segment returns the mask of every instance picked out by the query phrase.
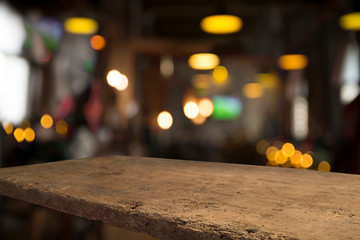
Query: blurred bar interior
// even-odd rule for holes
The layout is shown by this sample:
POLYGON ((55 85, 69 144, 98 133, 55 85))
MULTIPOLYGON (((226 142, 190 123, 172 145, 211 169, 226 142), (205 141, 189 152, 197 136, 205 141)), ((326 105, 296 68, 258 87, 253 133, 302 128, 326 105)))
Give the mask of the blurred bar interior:
POLYGON ((360 3, 356 0, 237 0, 117 0, 10 0, 0 2, 0 166, 13 166, 69 159, 110 155, 125 155, 226 162, 354 173, 360 173, 360 149, 359 46, 357 32, 360 28, 360 3))

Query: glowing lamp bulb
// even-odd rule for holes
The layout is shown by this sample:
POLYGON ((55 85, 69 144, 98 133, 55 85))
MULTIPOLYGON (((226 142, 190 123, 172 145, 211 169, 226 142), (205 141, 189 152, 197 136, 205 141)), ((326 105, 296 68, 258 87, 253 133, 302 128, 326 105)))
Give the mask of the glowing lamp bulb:
POLYGON ((199 70, 208 70, 213 69, 217 66, 219 65, 220 61, 219 57, 215 54, 209 53, 198 53, 190 56, 189 60, 188 58, 188 63, 191 68, 199 70))

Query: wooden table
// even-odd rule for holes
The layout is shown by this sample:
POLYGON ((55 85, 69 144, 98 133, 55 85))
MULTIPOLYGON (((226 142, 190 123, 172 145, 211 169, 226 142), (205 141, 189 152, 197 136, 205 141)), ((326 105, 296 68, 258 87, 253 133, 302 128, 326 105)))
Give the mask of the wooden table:
POLYGON ((0 194, 93 220, 97 220, 134 231, 143 232, 162 239, 276 239, 360 239, 360 176, 356 175, 321 172, 306 170, 232 164, 118 156, 72 160, 0 169, 0 194))

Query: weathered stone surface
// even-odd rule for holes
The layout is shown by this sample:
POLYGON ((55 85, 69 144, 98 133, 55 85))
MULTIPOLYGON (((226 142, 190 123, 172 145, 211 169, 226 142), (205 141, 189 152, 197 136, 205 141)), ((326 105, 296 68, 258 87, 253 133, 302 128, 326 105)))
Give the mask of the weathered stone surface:
POLYGON ((114 156, 90 159, 83 159, 0 169, 0 194, 90 219, 98 220, 131 230, 143 232, 162 239, 327 239, 360 239, 360 175, 317 172, 315 171, 243 165, 132 157, 114 156))

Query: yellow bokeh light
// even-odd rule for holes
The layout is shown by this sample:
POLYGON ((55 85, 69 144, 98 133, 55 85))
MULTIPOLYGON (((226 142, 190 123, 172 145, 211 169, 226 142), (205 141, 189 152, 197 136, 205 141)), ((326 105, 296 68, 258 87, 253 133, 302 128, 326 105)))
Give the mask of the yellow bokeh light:
POLYGON ((55 127, 56 131, 58 134, 59 135, 63 137, 67 135, 68 131, 68 127, 67 123, 63 120, 59 120, 56 124, 55 127))
POLYGON ((285 143, 282 148, 282 150, 283 154, 287 157, 291 157, 295 152, 295 148, 293 144, 289 143, 285 143))
POLYGON ((188 62, 189 66, 194 69, 203 70, 208 70, 213 69, 217 66, 219 65, 220 61, 219 57, 215 54, 209 53, 197 53, 199 54, 194 54, 189 57, 188 62))
POLYGON ((284 70, 295 70, 304 69, 308 64, 308 60, 306 56, 301 54, 291 54, 287 55, 284 55, 279 58, 278 63, 280 68, 284 70))
POLYGON ((301 167, 305 168, 309 168, 313 163, 313 159, 312 156, 306 153, 306 154, 303 155, 301 161, 301 167))
POLYGON ((346 14, 341 17, 340 16, 339 23, 340 25, 343 29, 348 30, 360 30, 360 12, 356 12, 352 13, 346 14))
POLYGON ((24 141, 25 136, 24 135, 24 130, 21 128, 16 128, 13 133, 15 138, 17 142, 21 142, 24 141))
POLYGON ((183 110, 184 110, 184 113, 187 118, 192 119, 196 118, 199 114, 199 109, 198 105, 194 102, 192 101, 190 101, 186 103, 183 110))
POLYGON ((201 124, 205 123, 206 119, 207 118, 203 116, 199 114, 199 116, 198 114, 195 118, 191 119, 192 122, 197 125, 203 125, 201 124))
POLYGON ((241 29, 243 25, 242 21, 239 17, 231 15, 213 15, 211 16, 206 17, 201 21, 200 25, 203 31, 213 34, 228 34, 237 32, 241 29))
POLYGON ((78 17, 73 17, 75 18, 70 18, 65 21, 64 26, 65 30, 70 33, 77 34, 86 34, 84 35, 94 34, 98 29, 98 23, 94 20, 90 18, 78 17))
POLYGON ((243 94, 248 98, 257 98, 261 97, 264 93, 264 90, 261 84, 257 83, 249 83, 245 85, 243 89, 243 94))
POLYGON ((160 128, 164 129, 164 130, 168 129, 172 126, 173 122, 173 120, 172 116, 169 112, 165 111, 164 111, 160 113, 159 114, 157 118, 157 122, 160 128))
POLYGON ((318 171, 330 172, 331 168, 331 164, 330 166, 329 162, 325 161, 321 161, 318 166, 318 171))
POLYGON ((266 151, 266 156, 269 161, 271 161, 275 162, 276 158, 276 154, 278 150, 278 148, 273 146, 270 146, 266 151))
POLYGON ((40 122, 40 123, 42 127, 47 129, 52 127, 53 123, 53 119, 49 114, 45 114, 41 117, 40 122))
POLYGON ((301 165, 302 153, 300 151, 296 150, 295 150, 294 154, 290 157, 291 164, 295 167, 300 167, 301 165))
POLYGON ((284 155, 282 150, 278 150, 277 152, 276 150, 275 157, 275 162, 278 164, 282 164, 286 163, 288 159, 287 156, 284 155))
POLYGON ((13 131, 14 127, 12 123, 10 122, 6 122, 2 124, 5 131, 7 135, 10 135, 13 131))
POLYGON ((268 148, 270 146, 268 142, 264 140, 259 140, 261 141, 258 141, 256 145, 256 149, 258 153, 263 155, 266 154, 266 151, 268 148))
POLYGON ((106 41, 104 37, 100 35, 95 35, 90 38, 90 46, 95 50, 99 50, 103 49, 106 45, 106 41))
POLYGON ((275 74, 271 73, 260 73, 255 76, 256 81, 261 84, 264 88, 274 88, 278 83, 278 78, 275 74))
POLYGON ((213 71, 212 74, 213 78, 217 83, 221 84, 225 82, 228 76, 228 72, 226 68, 223 66, 216 66, 213 71))
POLYGON ((24 131, 24 137, 27 142, 31 142, 34 141, 35 137, 35 133, 33 129, 31 128, 26 128, 24 131))
POLYGON ((208 117, 211 116, 214 110, 214 106, 212 100, 208 98, 203 98, 199 103, 199 114, 204 117, 208 117))

